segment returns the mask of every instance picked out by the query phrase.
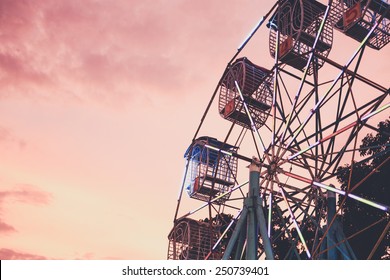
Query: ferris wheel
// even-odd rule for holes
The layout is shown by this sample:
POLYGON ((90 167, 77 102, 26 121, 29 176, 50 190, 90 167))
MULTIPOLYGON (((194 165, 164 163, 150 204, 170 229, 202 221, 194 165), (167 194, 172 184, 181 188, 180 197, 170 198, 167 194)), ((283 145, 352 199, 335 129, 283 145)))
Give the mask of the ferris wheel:
POLYGON ((168 259, 343 259, 372 258, 380 244, 389 237, 390 211, 388 197, 364 195, 358 188, 388 163, 389 145, 376 147, 379 152, 372 154, 361 152, 360 141, 369 133, 378 133, 377 123, 389 119, 389 88, 362 75, 360 71, 361 62, 367 58, 366 47, 380 52, 390 40, 390 3, 382 0, 336 0, 323 4, 314 0, 282 0, 277 2, 261 20, 228 64, 212 96, 193 139, 184 155, 186 165, 174 218, 174 225, 168 236, 168 259), (274 66, 267 68, 247 57, 238 56, 261 26, 269 33, 269 52, 274 66), (330 58, 335 30, 360 43, 347 61, 338 62, 330 58), (342 218, 347 202, 358 206, 349 208, 349 215, 360 215, 359 209, 370 207, 378 214, 372 223, 359 227, 348 224, 349 230, 345 232, 342 218), (201 135, 205 117, 209 116, 211 106, 216 106, 223 122, 229 121, 229 127, 223 136, 201 135), (379 230, 373 239, 367 255, 356 257, 356 248, 350 244, 356 237, 375 228, 379 230), (353 176, 353 166, 369 162, 383 156, 384 162, 365 176, 353 176), (343 171, 348 179, 342 185, 338 179, 343 171))

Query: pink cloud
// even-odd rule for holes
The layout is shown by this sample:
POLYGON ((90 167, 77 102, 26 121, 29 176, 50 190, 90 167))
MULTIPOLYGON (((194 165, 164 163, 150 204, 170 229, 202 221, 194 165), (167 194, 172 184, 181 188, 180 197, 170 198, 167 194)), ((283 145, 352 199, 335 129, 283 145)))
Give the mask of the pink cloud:
POLYGON ((20 202, 34 204, 47 204, 50 202, 51 196, 49 193, 44 192, 40 190, 35 186, 27 184, 19 184, 16 186, 11 190, 4 191, 0 191, 0 203, 3 203, 5 199, 8 199, 20 202))
POLYGON ((23 149, 26 145, 26 141, 18 137, 8 128, 0 125, 0 143, 5 144, 9 143, 14 144, 15 144, 21 149, 23 149))
POLYGON ((16 186, 11 190, 0 191, 0 232, 7 233, 13 233, 17 231, 13 226, 6 222, 1 218, 6 211, 5 206, 5 202, 14 201, 23 203, 32 204, 45 205, 49 203, 51 199, 51 195, 38 189, 37 187, 27 184, 20 184, 16 186))
MULTIPOLYGON (((0 260, 42 260, 53 259, 53 258, 36 254, 23 252, 16 250, 8 248, 0 248, 0 260)), ((121 257, 109 256, 104 257, 100 257, 95 254, 91 252, 87 252, 75 257, 74 259, 77 260, 122 260, 125 258, 121 257)))
POLYGON ((38 255, 28 253, 20 252, 10 249, 5 248, 1 248, 0 251, 0 259, 3 260, 43 260, 47 259, 46 257, 38 255))
POLYGON ((1 34, 3 45, 0 49, 0 84, 3 93, 11 91, 24 95, 28 92, 39 96, 45 88, 59 93, 76 91, 82 97, 100 97, 104 95, 114 96, 135 94, 136 84, 146 84, 170 85, 180 80, 180 73, 184 70, 167 57, 166 51, 172 43, 173 36, 165 20, 166 13, 160 13, 159 9, 164 10, 164 4, 148 5, 126 1, 111 2, 81 1, 8 1, 2 2, 1 18, 2 28, 6 31, 1 34))
POLYGON ((12 226, 6 223, 4 223, 0 218, 0 232, 3 233, 7 233, 16 232, 16 229, 12 226))
POLYGON ((6 91, 2 91, 2 94, 9 94, 8 91, 13 90, 18 90, 18 84, 26 84, 27 85, 45 83, 50 81, 46 74, 36 62, 34 55, 34 42, 37 34, 34 32, 37 28, 36 11, 33 3, 28 1, 16 1, 4 0, 0 2, 0 25, 2 26, 0 36, 3 43, 0 49, 0 86, 4 89, 9 89, 6 91))
POLYGON ((198 58, 207 50, 223 63, 228 58, 221 56, 223 48, 231 50, 231 44, 215 45, 217 41, 229 42, 241 17, 239 13, 232 13, 244 3, 231 3, 223 10, 209 5, 217 6, 221 3, 198 1, 153 1, 153 5, 146 1, 130 1, 126 0, 110 1, 75 0, 63 1, 46 0, 16 1, 7 0, 0 2, 0 23, 4 31, 0 35, 2 42, 0 49, 0 91, 3 95, 11 93, 49 98, 58 98, 63 95, 90 100, 129 100, 136 95, 159 94, 170 96, 183 95, 187 93, 188 85, 198 83, 216 65, 209 60, 207 64, 198 58))
POLYGON ((1 31, 1 37, 7 41, 5 43, 21 39, 20 36, 26 33, 29 29, 33 28, 34 20, 34 1, 23 1, 5 0, 1 0, 0 3, 0 20, 2 28, 1 31))

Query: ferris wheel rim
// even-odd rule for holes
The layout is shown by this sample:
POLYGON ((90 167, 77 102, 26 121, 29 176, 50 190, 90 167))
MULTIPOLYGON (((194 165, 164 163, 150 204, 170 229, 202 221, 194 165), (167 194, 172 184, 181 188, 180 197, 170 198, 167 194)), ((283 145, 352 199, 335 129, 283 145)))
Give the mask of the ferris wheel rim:
MULTIPOLYGON (((277 100, 276 94, 273 95, 273 122, 279 121, 280 126, 276 129, 275 125, 271 125, 273 136, 272 142, 267 145, 256 143, 263 148, 264 153, 262 160, 264 170, 261 174, 265 183, 263 193, 264 197, 269 196, 279 202, 283 200, 287 203, 291 202, 295 205, 287 207, 293 222, 285 224, 285 230, 292 234, 294 225, 296 231, 300 231, 300 226, 307 226, 303 224, 297 225, 305 219, 298 220, 302 215, 313 222, 317 211, 324 211, 324 204, 317 209, 310 209, 312 201, 319 200, 314 203, 324 203, 326 199, 326 192, 336 193, 346 198, 353 199, 363 203, 365 198, 337 188, 328 183, 331 179, 335 179, 337 175, 335 172, 348 148, 354 155, 359 149, 355 146, 358 136, 366 121, 385 110, 389 108, 389 103, 384 103, 389 93, 387 88, 382 87, 383 93, 379 95, 378 99, 371 99, 369 105, 358 106, 347 114, 338 109, 342 125, 341 127, 337 119, 324 126, 317 124, 318 132, 305 131, 305 126, 310 124, 311 118, 319 112, 324 111, 338 93, 332 88, 338 86, 339 79, 346 79, 353 82, 354 77, 347 77, 350 73, 349 66, 365 47, 367 39, 353 55, 340 72, 329 89, 321 96, 314 91, 306 96, 302 96, 304 100, 316 99, 315 104, 306 115, 302 113, 306 103, 297 103, 297 108, 293 103, 290 113, 276 117, 277 105, 283 99, 277 100), (319 151, 327 151, 329 155, 339 153, 337 149, 331 147, 335 143, 334 139, 344 133, 349 133, 348 140, 341 149, 342 155, 336 157, 328 164, 323 158, 319 157, 319 151), (306 184, 301 190, 305 195, 302 201, 292 195, 298 191, 284 181, 292 178, 306 184), (307 177, 287 170, 289 168, 302 168, 306 166, 310 171, 307 177), (290 132, 290 125, 281 125, 283 118, 290 118, 299 124, 290 132), (345 120, 350 120, 355 113, 357 117, 345 125, 345 120), (316 158, 315 166, 307 163, 316 158), (283 129, 281 140, 278 133, 283 129), (301 133, 305 134, 304 138, 299 138, 301 133), (325 146, 326 141, 334 143, 325 146), (309 142, 314 139, 315 143, 309 142), (300 120, 300 115, 304 120, 300 120), (288 140, 287 144, 283 140, 288 140)), ((326 252, 320 248, 323 238, 320 244, 312 244, 312 255, 306 245, 304 246, 309 258, 319 257, 326 252)), ((389 206, 367 200, 375 207, 389 213, 389 206)), ((322 231, 323 236, 327 236, 329 229, 321 229, 320 219, 317 223, 317 231, 322 231)), ((274 79, 277 79, 281 72, 278 69, 277 59, 274 68, 274 79)), ((240 92, 240 85, 246 82, 244 78, 238 81, 234 78, 235 86, 240 92)), ((213 197, 201 208, 209 206, 210 210, 215 201, 213 197)), ((338 223, 335 215, 330 222, 329 227, 338 223)), ((240 184, 230 190, 241 190, 240 184)), ((302 84, 306 82, 306 73, 302 79, 302 84)), ((270 201, 268 209, 272 212, 272 206, 270 201)), ((305 244, 305 239, 301 240, 294 243, 301 242, 305 244)), ((184 217, 194 214, 189 212, 184 217)), ((344 237, 348 241, 352 237, 344 237)), ((250 110, 246 112, 250 117, 250 110)), ((245 106, 245 101, 243 97, 242 101, 245 106)), ((351 162, 355 159, 353 155, 351 162)), ((217 88, 223 83, 220 82, 217 88)), ((227 77, 225 72, 223 77, 227 77)), ((297 254, 297 251, 291 253, 297 254)), ((340 211, 341 207, 336 210, 340 211)))

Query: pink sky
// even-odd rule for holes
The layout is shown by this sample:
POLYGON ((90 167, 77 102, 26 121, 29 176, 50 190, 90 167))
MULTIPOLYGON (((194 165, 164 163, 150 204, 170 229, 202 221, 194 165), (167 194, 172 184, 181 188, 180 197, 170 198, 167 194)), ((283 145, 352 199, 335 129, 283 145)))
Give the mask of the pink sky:
MULTIPOLYGON (((212 93, 224 69, 238 46, 262 16, 271 8, 273 1, 246 0, 220 0, 206 1, 178 0, 83 0, 0 0, 0 245, 0 259, 46 258, 51 259, 165 259, 168 243, 167 236, 171 227, 184 165, 183 153, 189 144, 212 93)), ((389 47, 379 54, 368 50, 374 57, 365 64, 369 76, 388 82, 389 47)), ((272 65, 272 59, 268 52, 268 29, 262 28, 250 51, 267 66, 272 65)), ((340 49, 334 54, 344 62, 351 54, 343 42, 356 49, 357 43, 338 34, 342 39, 334 49, 340 49)), ((215 121, 225 124, 214 108, 215 121)))

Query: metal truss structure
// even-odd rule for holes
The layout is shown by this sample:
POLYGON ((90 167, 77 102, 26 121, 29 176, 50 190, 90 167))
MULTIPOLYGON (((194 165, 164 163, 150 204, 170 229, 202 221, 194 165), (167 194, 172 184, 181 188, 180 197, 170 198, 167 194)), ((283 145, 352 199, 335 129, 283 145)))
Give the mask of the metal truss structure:
POLYGON ((349 240, 374 226, 380 226, 381 231, 373 242, 371 253, 364 258, 370 258, 389 231, 390 202, 381 197, 365 197, 358 194, 359 187, 372 173, 357 182, 349 181, 348 186, 341 188, 337 180, 340 167, 369 161, 389 152, 389 147, 382 147, 381 152, 371 156, 365 156, 359 153, 358 143, 368 133, 377 133, 377 122, 387 120, 390 106, 389 88, 361 75, 360 67, 366 56, 366 46, 380 52, 390 40, 390 11, 388 1, 378 0, 346 0, 328 1, 327 5, 314 0, 279 0, 260 21, 229 62, 213 94, 191 143, 185 154, 186 162, 185 176, 179 193, 173 228, 169 236, 168 259, 272 259, 276 257, 280 259, 356 259, 349 240), (340 218, 345 200, 370 206, 381 214, 377 221, 347 236, 344 232, 340 218), (272 68, 263 67, 245 57, 239 57, 244 48, 260 28, 267 26, 269 31, 269 51, 274 62, 272 68), (198 136, 218 94, 218 109, 220 116, 231 123, 223 139, 218 140, 212 136, 198 136), (348 61, 341 63, 330 58, 334 29, 360 42, 348 61), (284 244, 285 251, 275 254, 276 244, 284 244))

